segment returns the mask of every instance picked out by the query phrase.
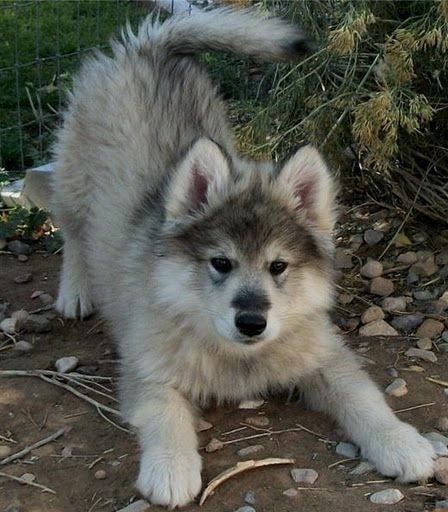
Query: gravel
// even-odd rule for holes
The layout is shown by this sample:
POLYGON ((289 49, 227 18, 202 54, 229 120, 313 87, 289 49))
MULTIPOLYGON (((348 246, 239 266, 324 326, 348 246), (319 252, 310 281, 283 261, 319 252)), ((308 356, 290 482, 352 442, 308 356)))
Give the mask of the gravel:
POLYGON ((421 359, 430 362, 437 362, 437 357, 432 351, 415 348, 414 349, 413 347, 408 349, 405 353, 406 356, 421 359))
POLYGON ((24 273, 14 277, 14 282, 17 284, 24 284, 30 282, 33 278, 32 274, 30 273, 24 273))
POLYGON ((46 317, 35 314, 31 314, 22 325, 23 329, 31 333, 43 333, 51 331, 51 324, 50 320, 46 317))
POLYGON ((297 483, 301 483, 314 484, 317 479, 319 475, 314 469, 308 468, 295 468, 291 470, 291 476, 293 480, 297 483))
POLYGON ((384 319, 385 315, 382 309, 378 306, 371 306, 364 311, 361 317, 361 321, 363 324, 367 324, 374 321, 384 319))
POLYGON ((380 319, 381 320, 376 320, 367 324, 363 326, 359 329, 359 334, 362 336, 397 336, 399 333, 391 326, 385 321, 380 319))
POLYGON ((79 363, 79 359, 77 357, 73 356, 67 356, 65 357, 59 358, 55 363, 55 367, 58 372, 63 373, 67 373, 72 371, 77 367, 79 363))
POLYGON ((403 332, 408 333, 415 330, 419 325, 421 325, 424 320, 424 315, 418 312, 412 314, 400 316, 394 316, 390 322, 393 327, 399 331, 403 332))
POLYGON ((360 268, 360 272, 361 276, 368 278, 373 278, 380 277, 383 273, 383 266, 381 262, 374 260, 369 260, 360 268))
POLYGON ((335 450, 337 454, 347 458, 355 458, 358 456, 359 452, 359 448, 351 443, 345 442, 339 442, 336 446, 335 450))
POLYGON ((367 244, 367 245, 371 246, 375 245, 381 241, 384 237, 384 233, 380 231, 375 230, 371 229, 369 229, 364 232, 364 239, 367 244))
POLYGON ((389 312, 405 312, 407 308, 408 298, 403 296, 397 297, 388 297, 383 300, 382 305, 383 309, 389 312))
POLYGON ((441 335, 444 329, 444 323, 440 321, 430 318, 428 318, 421 324, 416 333, 419 338, 429 338, 434 339, 441 335))
POLYGON ((388 386, 387 387, 385 391, 388 395, 395 397, 400 397, 406 395, 408 392, 407 384, 405 380, 401 378, 397 378, 388 386))
POLYGON ((242 457, 246 457, 259 453, 259 452, 264 450, 264 446, 262 445, 252 445, 239 449, 237 452, 238 456, 242 457))
POLYGON ((7 248, 11 253, 17 256, 21 254, 28 255, 32 253, 32 249, 31 246, 25 243, 18 240, 15 240, 8 243, 7 248))
POLYGON ((394 292, 394 283, 389 279, 381 277, 375 277, 370 283, 370 287, 369 289, 371 294, 379 296, 388 296, 394 292))
POLYGON ((435 462, 434 469, 434 475, 437 481, 445 485, 448 485, 448 458, 446 457, 440 457, 442 458, 438 458, 435 462))
POLYGON ((245 400, 241 401, 239 405, 239 409, 257 409, 261 407, 264 403, 264 400, 260 399, 261 400, 245 400))

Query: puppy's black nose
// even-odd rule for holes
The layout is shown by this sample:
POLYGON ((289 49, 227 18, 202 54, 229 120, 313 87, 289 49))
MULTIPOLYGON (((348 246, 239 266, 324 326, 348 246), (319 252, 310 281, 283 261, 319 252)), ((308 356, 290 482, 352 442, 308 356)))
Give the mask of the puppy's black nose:
POLYGON ((262 314, 254 312, 240 312, 236 314, 235 320, 235 324, 241 334, 251 337, 261 334, 265 330, 267 323, 265 318, 262 314))

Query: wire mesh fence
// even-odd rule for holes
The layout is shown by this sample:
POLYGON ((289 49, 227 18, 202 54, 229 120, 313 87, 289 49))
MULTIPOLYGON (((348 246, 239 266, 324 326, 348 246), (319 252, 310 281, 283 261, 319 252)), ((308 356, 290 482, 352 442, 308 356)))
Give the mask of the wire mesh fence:
POLYGON ((94 48, 107 48, 109 40, 128 19, 133 26, 155 5, 149 0, 30 0, 10 1, 4 0, 0 2, 0 102, 0 167, 10 171, 21 171, 31 166, 48 161, 54 132, 61 119, 61 113, 73 71, 77 68, 82 57, 94 48))

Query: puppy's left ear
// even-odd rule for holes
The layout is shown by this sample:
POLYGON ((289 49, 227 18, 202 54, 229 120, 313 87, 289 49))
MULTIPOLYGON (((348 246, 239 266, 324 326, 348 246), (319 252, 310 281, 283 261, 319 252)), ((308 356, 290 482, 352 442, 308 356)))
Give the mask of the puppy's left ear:
POLYGON ((332 177, 322 157, 317 149, 311 146, 305 146, 296 152, 292 158, 282 168, 277 178, 277 182, 292 196, 294 207, 300 216, 324 233, 331 233, 336 219, 335 186, 332 177))

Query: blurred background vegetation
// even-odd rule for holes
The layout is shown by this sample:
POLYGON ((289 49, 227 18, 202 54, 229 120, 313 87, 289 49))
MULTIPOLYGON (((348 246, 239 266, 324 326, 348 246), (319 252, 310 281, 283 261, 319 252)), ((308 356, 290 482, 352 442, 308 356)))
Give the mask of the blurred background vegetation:
MULTIPOLYGON (((242 152, 253 157, 283 159, 300 144, 311 142, 320 148, 340 175, 342 193, 347 202, 371 200, 406 213, 411 209, 441 223, 448 223, 448 0, 221 0, 239 7, 252 5, 288 17, 305 28, 318 44, 315 53, 293 65, 273 65, 241 60, 233 56, 208 54, 202 58, 229 105, 229 111, 242 152)), ((151 8, 150 1, 100 0, 57 1, 51 0, 11 2, 4 0, 0 6, 0 128, 1 165, 9 173, 22 170, 32 165, 50 161, 49 151, 72 75, 83 55, 93 47, 107 48, 108 40, 128 18, 134 26, 151 8)))

